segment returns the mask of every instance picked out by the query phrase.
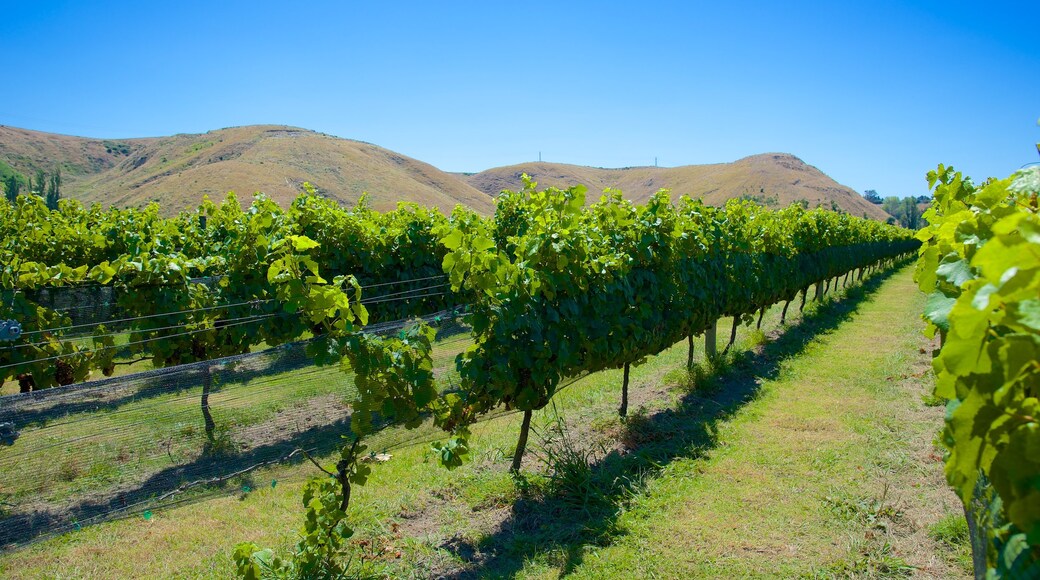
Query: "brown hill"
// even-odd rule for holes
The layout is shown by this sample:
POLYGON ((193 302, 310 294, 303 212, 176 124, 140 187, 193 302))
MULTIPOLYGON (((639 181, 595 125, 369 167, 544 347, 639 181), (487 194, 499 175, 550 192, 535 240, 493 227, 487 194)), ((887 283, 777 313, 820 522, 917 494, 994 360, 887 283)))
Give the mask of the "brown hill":
POLYGON ((493 199, 453 176, 421 162, 373 145, 286 126, 252 126, 221 129, 202 134, 184 134, 158 138, 103 140, 57 135, 0 126, 0 158, 25 175, 41 168, 49 173, 58 165, 63 170, 63 194, 89 202, 100 201, 103 205, 140 206, 156 200, 169 213, 197 205, 204 193, 218 201, 231 189, 246 203, 253 192, 262 191, 284 207, 299 194, 303 181, 310 181, 323 194, 344 204, 353 204, 366 191, 373 207, 382 210, 392 209, 398 201, 412 201, 449 212, 456 204, 463 204, 483 213, 493 212, 493 199))
POLYGON ((151 140, 144 139, 117 141, 92 139, 39 132, 0 125, 0 160, 27 176, 33 175, 38 168, 50 173, 60 166, 65 181, 74 181, 81 177, 99 173, 111 168, 121 161, 125 155, 151 140))
POLYGON ((661 188, 703 199, 710 204, 720 205, 730 198, 746 196, 768 206, 781 207, 803 200, 811 207, 839 208, 852 214, 882 220, 889 218, 880 208, 791 154, 760 154, 729 163, 668 168, 648 167, 609 169, 550 163, 529 163, 492 169, 471 175, 449 174, 425 163, 370 144, 291 127, 266 125, 228 128, 201 134, 181 134, 168 137, 105 140, 68 136, 0 126, 0 161, 29 176, 39 168, 49 173, 60 166, 63 176, 63 194, 80 200, 118 206, 141 206, 156 200, 168 214, 197 205, 205 193, 218 202, 228 190, 235 190, 246 204, 253 192, 262 191, 284 207, 299 193, 302 182, 309 181, 325 195, 344 204, 354 204, 364 191, 375 209, 392 209, 398 201, 410 201, 448 211, 460 203, 487 215, 495 210, 493 197, 501 190, 521 187, 520 175, 526 172, 543 186, 587 185, 593 195, 607 187, 620 188, 631 200, 642 201, 661 188))
POLYGON ((789 154, 769 153, 747 157, 731 163, 681 166, 672 168, 642 167, 607 169, 554 163, 534 162, 492 169, 463 177, 469 184, 492 196, 504 189, 514 190, 521 186, 521 174, 526 173, 542 186, 569 187, 578 184, 585 184, 590 190, 589 200, 598 199, 597 193, 608 187, 622 189, 626 198, 641 202, 660 189, 670 189, 674 197, 687 194, 713 205, 723 205, 728 199, 746 196, 770 207, 783 207, 804 200, 811 207, 839 208, 852 214, 882 220, 888 217, 886 213, 853 190, 836 182, 818 169, 789 154))

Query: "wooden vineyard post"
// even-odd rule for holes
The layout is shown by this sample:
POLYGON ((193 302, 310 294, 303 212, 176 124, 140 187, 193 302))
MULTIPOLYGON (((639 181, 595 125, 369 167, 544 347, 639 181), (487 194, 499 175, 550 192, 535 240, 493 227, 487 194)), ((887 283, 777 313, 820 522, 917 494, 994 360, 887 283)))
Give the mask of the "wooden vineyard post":
POLYGON ((715 320, 704 333, 705 339, 705 356, 710 359, 716 356, 717 352, 716 330, 717 326, 717 320, 715 320))

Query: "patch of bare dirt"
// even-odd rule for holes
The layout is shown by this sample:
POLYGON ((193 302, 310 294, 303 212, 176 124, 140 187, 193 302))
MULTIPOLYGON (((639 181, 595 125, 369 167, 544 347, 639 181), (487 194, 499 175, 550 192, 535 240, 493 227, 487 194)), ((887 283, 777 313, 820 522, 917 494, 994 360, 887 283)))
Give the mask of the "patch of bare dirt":
POLYGON ((233 441, 243 450, 259 447, 290 439, 295 435, 317 426, 329 425, 346 419, 350 414, 350 408, 343 400, 342 395, 329 394, 310 398, 298 404, 279 411, 268 420, 236 429, 232 436, 233 441))

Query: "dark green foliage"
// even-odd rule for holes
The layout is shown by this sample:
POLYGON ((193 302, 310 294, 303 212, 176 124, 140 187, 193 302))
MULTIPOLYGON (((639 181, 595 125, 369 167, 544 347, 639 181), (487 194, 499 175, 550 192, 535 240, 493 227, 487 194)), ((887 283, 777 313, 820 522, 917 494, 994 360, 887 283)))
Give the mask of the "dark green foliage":
POLYGON ((476 344, 457 360, 463 383, 461 399, 450 408, 458 414, 443 423, 456 425, 461 435, 476 416, 502 405, 527 411, 543 408, 552 398, 563 379, 638 362, 713 324, 723 316, 749 321, 756 310, 793 297, 800 289, 914 250, 918 244, 907 231, 842 214, 794 206, 774 212, 748 202, 732 201, 720 209, 684 197, 674 206, 662 191, 640 206, 625 201, 618 192, 610 192, 597 203, 586 207, 584 188, 538 190, 528 179, 522 192, 502 192, 492 233, 485 228, 446 228, 442 242, 450 251, 443 260, 455 292, 468 291, 475 299, 469 319, 476 344))
POLYGON ((37 169, 35 173, 35 182, 30 181, 30 192, 42 197, 46 192, 47 181, 45 172, 41 169, 37 169))
MULTIPOLYGON (((310 334, 330 333, 320 320, 288 315, 312 301, 333 309, 339 300, 329 293, 301 300, 303 288, 317 282, 330 286, 341 276, 345 285, 351 274, 371 290, 364 293, 370 308, 362 307, 359 294, 350 299, 347 307, 366 323, 425 314, 459 304, 461 298, 447 289, 440 264, 446 251, 433 231, 454 221, 479 220, 465 211, 450 218, 412 205, 382 215, 362 207, 346 210, 310 193, 303 196, 287 211, 260 195, 245 212, 233 195, 218 206, 206 200, 196 211, 168 219, 160 218, 157 205, 143 209, 85 208, 75 201, 62 201, 62 211, 49 210, 47 201, 37 196, 23 196, 13 205, 0 206, 0 289, 23 291, 3 303, 28 331, 67 326, 72 320, 35 302, 25 291, 88 284, 110 286, 118 306, 127 317, 145 317, 131 323, 131 356, 150 358, 160 367, 242 353, 259 344, 277 345, 310 334), (297 297, 285 305, 278 300, 285 292, 279 281, 285 280, 297 297), (216 282, 200 283, 194 279, 217 276, 216 282), (233 308, 218 308, 227 304, 240 304, 233 308)), ((51 341, 24 340, 25 345, 0 354, 0 367, 23 361, 27 364, 0 369, 0 380, 26 373, 36 376, 36 389, 56 385, 53 358, 33 367, 28 361, 54 357, 74 368, 69 380, 82 381, 91 370, 111 370, 111 349, 85 352, 106 346, 102 341, 88 349, 56 332, 51 341)), ((52 189, 60 188, 60 173, 50 179, 52 189)))
POLYGON ((866 190, 863 194, 864 199, 875 205, 880 205, 883 201, 879 194, 874 190, 866 190))
POLYGON ((124 156, 129 155, 130 151, 129 145, 127 143, 118 141, 111 141, 107 140, 102 142, 108 154, 124 156))
POLYGON ((61 184, 61 173, 59 168, 51 176, 46 189, 45 201, 48 208, 52 210, 57 210, 61 196, 60 188, 61 184))
POLYGON ((896 223, 908 229, 917 230, 924 224, 921 220, 922 214, 917 205, 919 201, 914 197, 899 198, 891 196, 885 198, 882 203, 882 209, 894 219, 891 223, 896 223))
POLYGON ((4 178, 4 182, 5 197, 8 202, 12 204, 16 203, 16 201, 21 189, 21 183, 19 180, 17 175, 12 174, 4 178))

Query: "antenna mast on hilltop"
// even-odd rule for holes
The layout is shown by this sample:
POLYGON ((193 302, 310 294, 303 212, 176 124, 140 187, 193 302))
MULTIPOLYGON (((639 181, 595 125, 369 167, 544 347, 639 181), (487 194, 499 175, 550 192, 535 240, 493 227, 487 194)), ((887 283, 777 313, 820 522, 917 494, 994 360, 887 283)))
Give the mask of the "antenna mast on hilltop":
POLYGON ((656 156, 655 159, 654 166, 657 167, 658 167, 658 159, 656 156))
POLYGON ((539 151, 538 154, 538 161, 541 162, 542 162, 542 158, 541 151, 539 151))

